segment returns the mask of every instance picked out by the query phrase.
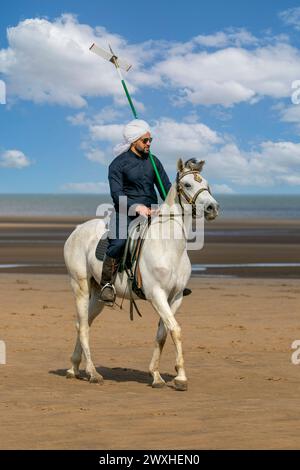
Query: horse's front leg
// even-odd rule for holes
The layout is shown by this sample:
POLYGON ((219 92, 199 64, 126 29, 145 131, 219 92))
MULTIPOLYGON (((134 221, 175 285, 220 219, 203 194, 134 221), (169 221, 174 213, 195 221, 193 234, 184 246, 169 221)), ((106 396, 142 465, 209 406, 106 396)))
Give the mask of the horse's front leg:
MULTIPOLYGON (((182 391, 187 390, 187 378, 185 372, 181 336, 181 329, 174 315, 182 299, 181 297, 175 300, 171 308, 167 300, 165 292, 160 288, 155 290, 153 297, 151 301, 153 306, 159 314, 163 322, 166 331, 170 331, 171 336, 175 346, 176 352, 176 357, 175 368, 177 375, 174 380, 175 388, 182 391)), ((154 350, 154 357, 156 352, 158 358, 158 350, 154 350)))

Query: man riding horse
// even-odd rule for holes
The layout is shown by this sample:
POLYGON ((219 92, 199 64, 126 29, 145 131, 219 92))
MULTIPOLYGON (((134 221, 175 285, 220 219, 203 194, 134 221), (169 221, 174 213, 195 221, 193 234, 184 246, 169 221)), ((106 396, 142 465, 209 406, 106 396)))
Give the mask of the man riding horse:
MULTIPOLYGON (((164 199, 163 194, 149 157, 150 144, 152 140, 150 128, 146 121, 135 119, 127 124, 123 130, 124 142, 116 146, 114 150, 115 158, 109 166, 109 172, 108 176, 111 195, 114 203, 115 213, 111 219, 108 246, 103 264, 101 284, 100 300, 109 304, 114 301, 114 294, 113 281, 119 265, 126 243, 126 237, 122 236, 122 231, 120 213, 122 209, 122 196, 126 198, 125 216, 126 224, 125 231, 127 236, 128 225, 139 216, 150 217, 153 212, 153 208, 158 202, 155 185, 162 199, 164 199)), ((166 193, 171 189, 171 183, 161 163, 157 157, 153 156, 166 193)))

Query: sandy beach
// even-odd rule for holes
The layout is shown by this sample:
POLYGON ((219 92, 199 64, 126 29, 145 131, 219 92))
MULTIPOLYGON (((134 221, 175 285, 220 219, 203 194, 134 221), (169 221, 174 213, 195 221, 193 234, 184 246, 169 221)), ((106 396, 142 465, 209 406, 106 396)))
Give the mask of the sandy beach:
POLYGON ((177 316, 181 325, 189 388, 187 392, 176 392, 172 385, 174 374, 174 347, 169 337, 162 357, 161 372, 168 385, 163 390, 153 390, 147 370, 152 352, 158 316, 147 302, 139 301, 143 316, 130 323, 127 303, 123 310, 106 308, 92 327, 91 346, 95 364, 106 381, 102 386, 89 384, 82 370, 83 380, 67 380, 65 376, 75 339, 75 306, 62 258, 63 242, 79 220, 39 219, 33 220, 7 218, 0 221, 0 277, 1 311, 0 340, 5 341, 7 350, 7 365, 1 365, 0 404, 0 449, 285 449, 300 448, 299 390, 300 367, 291 363, 291 344, 300 337, 300 268, 288 265, 300 262, 300 223, 295 221, 218 221, 210 224, 203 251, 191 253, 192 263, 222 264, 247 263, 286 263, 288 267, 268 268, 223 268, 207 270, 204 277, 192 277, 189 284, 193 291, 192 295, 185 298, 177 316))

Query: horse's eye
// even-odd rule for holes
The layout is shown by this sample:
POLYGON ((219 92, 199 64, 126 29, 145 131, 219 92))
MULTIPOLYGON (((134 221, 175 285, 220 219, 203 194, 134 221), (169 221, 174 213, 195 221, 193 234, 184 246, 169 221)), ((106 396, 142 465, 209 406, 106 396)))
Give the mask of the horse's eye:
POLYGON ((189 188, 188 189, 192 187, 191 184, 187 183, 184 184, 185 188, 189 188))

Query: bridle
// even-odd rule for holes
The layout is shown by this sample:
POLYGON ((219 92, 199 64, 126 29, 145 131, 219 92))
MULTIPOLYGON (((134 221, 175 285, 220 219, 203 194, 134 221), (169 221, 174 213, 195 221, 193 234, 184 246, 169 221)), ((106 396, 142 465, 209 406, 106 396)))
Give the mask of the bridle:
POLYGON ((193 196, 193 197, 188 196, 184 190, 184 188, 181 182, 182 178, 189 174, 193 174, 194 176, 194 180, 201 183, 202 179, 200 173, 196 170, 189 170, 191 171, 181 172, 181 174, 178 170, 176 177, 176 189, 179 202, 180 205, 182 209, 184 209, 182 203, 182 197, 185 199, 188 204, 192 205, 192 217, 196 219, 196 200, 197 198, 202 192, 207 191, 211 194, 209 187, 205 187, 198 190, 193 196))

